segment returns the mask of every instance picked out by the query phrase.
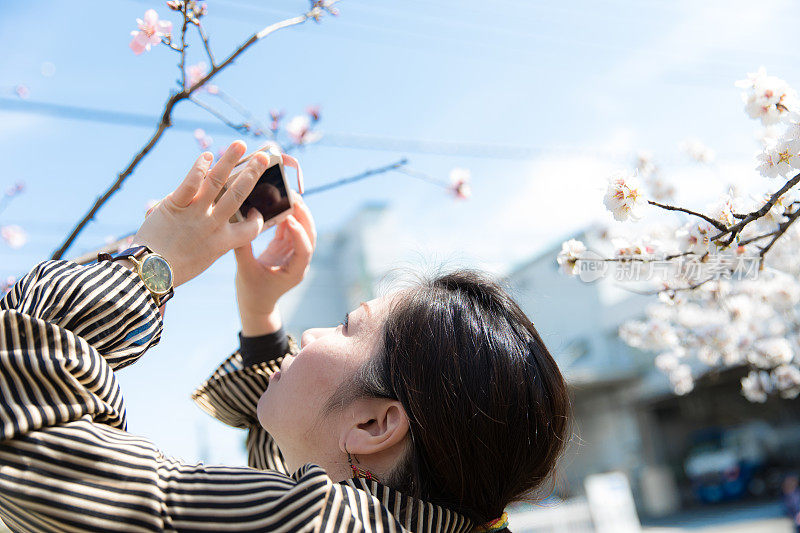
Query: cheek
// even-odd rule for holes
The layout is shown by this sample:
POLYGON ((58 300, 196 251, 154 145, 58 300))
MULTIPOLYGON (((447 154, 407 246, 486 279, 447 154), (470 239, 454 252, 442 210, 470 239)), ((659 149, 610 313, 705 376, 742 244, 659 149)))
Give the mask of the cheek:
POLYGON ((336 390, 347 372, 346 358, 334 356, 333 350, 325 350, 323 346, 309 346, 286 366, 277 380, 273 379, 265 392, 259 399, 257 411, 258 418, 262 426, 274 435, 291 433, 302 434, 317 423, 319 415, 327 401, 336 390))

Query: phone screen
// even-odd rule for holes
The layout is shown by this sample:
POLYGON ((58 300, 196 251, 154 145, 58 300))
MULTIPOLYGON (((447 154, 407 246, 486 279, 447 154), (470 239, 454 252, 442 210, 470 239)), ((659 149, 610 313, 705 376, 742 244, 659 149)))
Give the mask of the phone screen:
POLYGON ((280 165, 276 164, 266 169, 259 179, 255 187, 240 208, 240 212, 245 218, 251 207, 254 207, 260 211, 265 222, 270 219, 289 209, 290 205, 288 195, 283 177, 280 169, 280 165))

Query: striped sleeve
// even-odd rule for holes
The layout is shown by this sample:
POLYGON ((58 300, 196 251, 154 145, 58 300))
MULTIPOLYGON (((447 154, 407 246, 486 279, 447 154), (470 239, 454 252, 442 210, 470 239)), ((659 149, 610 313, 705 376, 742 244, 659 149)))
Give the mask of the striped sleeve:
MULTIPOLYGON (((249 466, 259 469, 269 469, 288 474, 288 469, 274 440, 259 423, 256 412, 258 401, 267 388, 270 376, 279 369, 283 357, 248 366, 244 365, 242 355, 237 351, 225 360, 215 371, 210 378, 194 392, 192 398, 205 411, 227 425, 248 430, 247 446, 249 466)), ((297 353, 299 349, 294 340, 289 337, 289 353, 297 353)))
POLYGON ((70 331, 79 336, 102 354, 113 369, 118 369, 133 363, 148 349, 159 342, 162 325, 161 315, 151 295, 136 274, 118 263, 106 261, 83 266, 67 261, 43 261, 16 284, 0 301, 0 309, 17 311, 30 317, 40 319, 70 331))
MULTIPOLYGON (((99 272, 84 278, 71 278, 73 266, 65 272, 69 281, 46 268, 26 278, 0 310, 0 518, 14 530, 39 532, 114 531, 319 531, 323 511, 333 485, 322 469, 310 464, 289 476, 277 472, 190 464, 166 457, 148 441, 125 432, 125 405, 110 362, 87 340, 73 331, 96 331, 69 317, 80 316, 82 302, 95 302, 96 291, 72 287, 70 283, 94 283, 99 272), (57 304, 58 300, 71 298, 76 309, 57 304), (51 299, 55 310, 38 302, 38 297, 51 299), (50 275, 55 287, 39 282, 50 275), (48 295, 51 290, 63 291, 59 298, 48 295)), ((127 316, 123 310, 111 312, 114 316, 127 316)), ((109 311, 98 303, 97 312, 109 311)))

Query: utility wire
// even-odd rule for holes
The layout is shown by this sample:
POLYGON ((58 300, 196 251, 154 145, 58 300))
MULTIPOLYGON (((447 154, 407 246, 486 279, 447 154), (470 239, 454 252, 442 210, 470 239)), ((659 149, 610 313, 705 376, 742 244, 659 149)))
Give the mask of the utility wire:
MULTIPOLYGON (((330 132, 325 134, 316 144, 323 146, 396 152, 446 155, 451 156, 496 159, 526 160, 554 149, 487 143, 425 140, 372 135, 330 132)), ((42 115, 63 119, 78 120, 97 123, 152 128, 159 120, 157 116, 122 111, 98 109, 80 106, 42 102, 12 98, 0 98, 0 110, 20 113, 42 115)), ((208 121, 185 119, 175 119, 172 127, 177 130, 192 131, 199 128, 214 134, 226 135, 231 133, 230 127, 221 123, 208 121)))

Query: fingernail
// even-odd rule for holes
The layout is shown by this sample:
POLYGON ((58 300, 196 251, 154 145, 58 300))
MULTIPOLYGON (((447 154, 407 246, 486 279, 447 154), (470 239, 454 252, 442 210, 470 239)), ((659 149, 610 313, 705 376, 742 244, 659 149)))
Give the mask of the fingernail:
POLYGON ((213 154, 212 154, 209 152, 204 152, 202 155, 202 156, 205 161, 211 161, 213 158, 213 154))

